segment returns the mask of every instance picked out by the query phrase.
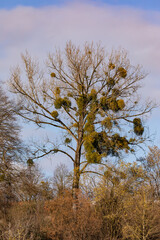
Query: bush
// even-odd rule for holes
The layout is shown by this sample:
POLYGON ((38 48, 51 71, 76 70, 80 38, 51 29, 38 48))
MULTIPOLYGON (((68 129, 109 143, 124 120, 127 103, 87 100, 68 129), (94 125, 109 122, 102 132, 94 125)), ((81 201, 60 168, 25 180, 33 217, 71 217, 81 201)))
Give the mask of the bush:
POLYGON ((84 196, 80 195, 78 200, 74 200, 70 193, 66 192, 64 195, 57 198, 50 202, 46 203, 45 210, 47 214, 46 223, 45 227, 47 230, 47 236, 54 240, 99 240, 103 239, 101 235, 101 222, 100 215, 96 211, 93 204, 88 200, 84 196))

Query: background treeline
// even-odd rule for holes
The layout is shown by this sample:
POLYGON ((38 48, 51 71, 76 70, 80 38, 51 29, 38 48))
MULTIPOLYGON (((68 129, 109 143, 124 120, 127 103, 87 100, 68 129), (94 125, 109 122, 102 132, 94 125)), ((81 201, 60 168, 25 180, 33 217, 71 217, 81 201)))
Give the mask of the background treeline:
POLYGON ((123 153, 129 154, 136 153, 136 149, 143 146, 149 138, 146 131, 145 120, 148 115, 156 106, 152 101, 142 102, 138 92, 145 75, 140 66, 134 67, 130 62, 125 51, 113 51, 110 56, 106 55, 104 48, 99 45, 90 44, 86 43, 82 49, 69 42, 62 54, 58 49, 54 55, 50 54, 46 64, 47 70, 43 71, 36 61, 31 58, 28 53, 22 55, 23 71, 18 67, 12 71, 10 79, 11 91, 15 94, 16 102, 10 100, 1 88, 0 93, 0 239, 5 240, 101 240, 160 240, 160 149, 155 146, 149 148, 148 156, 142 157, 135 162, 129 163, 123 160, 123 153), (17 116, 21 117, 27 121, 33 123, 39 128, 47 126, 51 129, 57 128, 64 134, 58 145, 53 139, 48 139, 42 146, 34 145, 26 147, 20 138, 20 131, 17 120, 17 116), (36 165, 35 160, 58 152, 65 155, 73 162, 73 172, 69 171, 65 165, 58 165, 52 177, 46 180, 36 165))
MULTIPOLYGON (((49 179, 44 178, 36 166, 30 160, 26 165, 20 158, 18 164, 13 161, 15 156, 4 150, 1 157, 0 188, 0 239, 5 240, 13 239, 18 240, 40 239, 71 240, 99 240, 108 239, 143 240, 160 239, 160 150, 156 146, 149 149, 148 157, 139 159, 139 161, 132 163, 127 163, 120 161, 114 163, 109 163, 99 169, 99 176, 84 174, 80 183, 80 188, 77 199, 73 199, 72 188, 73 175, 63 163, 55 169, 53 176, 49 179)), ((23 154, 21 151, 21 156, 28 157, 24 150, 23 154)))
POLYGON ((73 199, 71 185, 72 176, 64 165, 57 166, 53 178, 47 181, 41 177, 35 166, 30 166, 19 169, 14 168, 10 169, 12 173, 7 173, 11 180, 9 185, 8 178, 1 179, 0 187, 0 213, 0 229, 1 239, 83 239, 90 240, 99 239, 160 239, 160 207, 159 194, 160 180, 159 176, 160 150, 156 147, 150 149, 148 157, 139 164, 135 163, 132 164, 121 162, 116 166, 110 164, 101 171, 102 176, 97 178, 90 176, 84 176, 81 183, 81 188, 79 192, 79 196, 77 200, 73 199))

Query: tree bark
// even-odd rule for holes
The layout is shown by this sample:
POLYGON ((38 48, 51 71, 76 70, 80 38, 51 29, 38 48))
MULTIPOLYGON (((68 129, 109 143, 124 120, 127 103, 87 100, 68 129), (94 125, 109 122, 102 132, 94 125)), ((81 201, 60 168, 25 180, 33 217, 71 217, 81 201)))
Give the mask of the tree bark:
POLYGON ((80 166, 81 156, 81 152, 83 136, 83 117, 80 117, 78 133, 78 138, 76 151, 75 155, 74 168, 73 185, 73 198, 76 199, 78 198, 79 187, 80 177, 80 166))

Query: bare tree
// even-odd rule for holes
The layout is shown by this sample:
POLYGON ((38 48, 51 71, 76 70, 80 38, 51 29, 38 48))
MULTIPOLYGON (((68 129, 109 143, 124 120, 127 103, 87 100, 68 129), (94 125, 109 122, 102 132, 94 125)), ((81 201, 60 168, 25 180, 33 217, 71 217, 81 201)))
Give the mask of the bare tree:
POLYGON ((19 130, 20 130, 16 120, 16 116, 14 111, 15 109, 15 107, 4 93, 0 87, 0 155, 1 161, 5 159, 10 159, 14 156, 17 149, 17 147, 20 143, 19 138, 19 130))
POLYGON ((64 193, 66 190, 70 190, 72 185, 72 177, 73 179, 71 172, 70 172, 65 164, 60 164, 55 168, 52 181, 53 185, 53 191, 57 194, 55 195, 60 195, 64 193))
POLYGON ((10 101, 0 86, 0 189, 1 195, 0 193, 1 208, 3 208, 3 206, 7 206, 7 205, 15 196, 13 192, 13 187, 12 187, 14 176, 15 178, 13 171, 13 163, 17 161, 18 161, 20 151, 22 150, 21 147, 19 136, 19 132, 20 130, 16 120, 15 107, 14 103, 10 101))
POLYGON ((147 178, 153 192, 154 197, 158 199, 159 199, 160 195, 160 149, 156 146, 152 147, 149 147, 149 152, 146 158, 141 158, 137 160, 142 163, 142 165, 144 168, 146 175, 147 178))
POLYGON ((65 135, 64 141, 58 146, 50 146, 51 148, 40 149, 37 153, 36 158, 42 157, 47 154, 60 152, 66 155, 73 162, 74 168, 73 188, 75 193, 79 186, 79 182, 81 174, 89 171, 88 166, 93 163, 100 164, 108 155, 117 156, 122 152, 134 152, 136 146, 140 146, 146 139, 142 122, 142 117, 149 113, 155 107, 150 101, 142 105, 138 93, 141 82, 146 76, 142 71, 140 66, 132 67, 125 51, 117 51, 113 52, 107 57, 104 48, 99 45, 95 46, 91 44, 86 43, 82 49, 68 42, 63 53, 57 50, 55 54, 49 54, 45 73, 40 70, 37 62, 31 59, 27 52, 22 58, 24 65, 24 73, 19 67, 12 71, 10 82, 12 91, 16 94, 19 101, 19 107, 16 112, 26 120, 34 123, 39 127, 47 125, 51 127, 60 129, 65 135))

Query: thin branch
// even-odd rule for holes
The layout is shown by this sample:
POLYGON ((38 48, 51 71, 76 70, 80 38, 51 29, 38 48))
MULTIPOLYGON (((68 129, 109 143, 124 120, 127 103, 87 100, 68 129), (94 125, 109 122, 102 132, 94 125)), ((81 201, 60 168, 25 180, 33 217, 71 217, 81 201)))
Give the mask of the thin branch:
POLYGON ((82 174, 87 173, 91 173, 96 174, 100 176, 103 176, 104 178, 104 174, 102 174, 98 172, 92 171, 83 171, 82 174))
POLYGON ((56 151, 56 153, 59 152, 60 152, 66 155, 74 162, 74 160, 71 155, 60 149, 51 149, 50 151, 46 152, 43 154, 39 156, 32 158, 33 159, 38 159, 43 157, 53 152, 55 153, 56 151))

